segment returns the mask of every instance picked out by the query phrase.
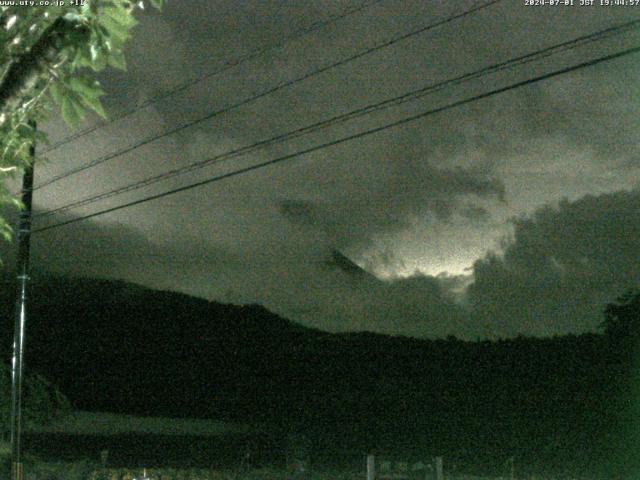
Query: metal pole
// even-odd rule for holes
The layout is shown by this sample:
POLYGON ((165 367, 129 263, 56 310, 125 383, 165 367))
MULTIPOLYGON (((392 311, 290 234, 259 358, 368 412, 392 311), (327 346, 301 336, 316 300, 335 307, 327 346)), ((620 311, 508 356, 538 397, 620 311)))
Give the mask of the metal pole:
POLYGON ((443 457, 439 456, 435 458, 435 464, 436 480, 444 480, 443 467, 443 457))
MULTIPOLYGON (((12 466, 12 480, 23 480, 23 465, 21 459, 22 401, 23 362, 25 331, 27 312, 26 308, 29 267, 31 223, 32 217, 32 201, 35 154, 35 143, 30 146, 31 164, 24 168, 22 194, 22 201, 24 208, 20 213, 18 228, 18 247, 17 270, 18 295, 16 305, 12 367, 12 394, 11 427, 12 466)), ((30 125, 35 129, 35 122, 30 125)))
POLYGON ((367 476, 367 480, 375 480, 375 456, 372 454, 368 454, 366 458, 367 476))

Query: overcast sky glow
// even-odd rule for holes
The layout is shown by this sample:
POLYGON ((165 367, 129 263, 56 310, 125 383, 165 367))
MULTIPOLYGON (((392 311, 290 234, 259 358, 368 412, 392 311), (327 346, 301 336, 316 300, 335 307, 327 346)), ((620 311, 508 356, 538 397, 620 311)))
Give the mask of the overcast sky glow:
MULTIPOLYGON (((244 175, 47 232, 34 239, 34 264, 54 271, 119 278, 158 288, 177 290, 217 301, 260 304, 295 321, 330 330, 367 330, 433 337, 451 334, 469 338, 524 334, 545 335, 594 330, 604 305, 640 281, 639 55, 633 55, 479 101, 244 175)), ((528 7, 519 1, 504 0, 492 6, 326 72, 36 191, 36 208, 49 209, 239 147, 412 90, 639 17, 640 7, 528 7)), ((469 8, 478 1, 431 2, 383 0, 202 82, 49 153, 50 163, 38 166, 36 184, 100 156, 395 37, 469 8)), ((342 0, 270 1, 193 0, 169 3, 163 13, 146 12, 128 53, 129 72, 110 72, 104 76, 108 110, 113 114, 217 68, 226 61, 268 46, 360 4, 342 0)), ((329 141, 575 63, 640 45, 638 29, 446 90, 345 123, 58 216, 56 220, 89 213, 329 141)), ((46 125, 53 142, 71 133, 57 120, 46 125)))

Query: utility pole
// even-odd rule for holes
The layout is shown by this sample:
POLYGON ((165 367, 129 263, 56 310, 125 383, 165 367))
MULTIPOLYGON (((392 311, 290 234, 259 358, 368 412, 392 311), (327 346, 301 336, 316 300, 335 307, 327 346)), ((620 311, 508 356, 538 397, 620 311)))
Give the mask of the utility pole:
MULTIPOLYGON (((18 225, 18 254, 16 267, 18 292, 16 303, 12 365, 12 393, 11 416, 12 480, 23 480, 23 466, 21 458, 22 406, 23 363, 25 332, 27 313, 27 291, 29 276, 30 241, 32 217, 32 202, 35 155, 35 139, 30 148, 30 154, 31 160, 29 165, 25 167, 23 175, 22 197, 23 209, 20 213, 18 225)), ((36 124, 32 121, 31 126, 35 132, 36 124)))

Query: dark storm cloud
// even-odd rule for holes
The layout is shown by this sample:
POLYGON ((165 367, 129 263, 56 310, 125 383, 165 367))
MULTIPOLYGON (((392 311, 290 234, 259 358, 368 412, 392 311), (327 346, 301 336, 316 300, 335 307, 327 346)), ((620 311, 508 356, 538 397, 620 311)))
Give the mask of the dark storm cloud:
MULTIPOLYGON (((130 278, 131 273, 161 271, 165 275, 171 263, 171 253, 159 248, 145 236, 126 225, 115 223, 107 225, 90 222, 82 222, 74 228, 60 228, 33 234, 33 264, 35 269, 45 269, 51 272, 101 277, 106 275, 115 278, 130 278)), ((139 277, 133 281, 142 281, 139 277)))
MULTIPOLYGON (((546 335, 594 330, 601 321, 604 304, 640 282, 640 263, 631 260, 640 248, 640 191, 631 191, 583 198, 575 202, 563 201, 556 207, 545 206, 531 216, 514 219, 514 238, 505 241, 503 254, 489 254, 474 265, 474 281, 464 296, 470 277, 416 275, 402 279, 380 280, 365 271, 347 256, 320 243, 301 250, 293 243, 294 250, 249 265, 235 254, 212 248, 208 242, 190 243, 180 250, 151 242, 131 228, 115 224, 107 226, 85 223, 77 230, 55 230, 34 238, 34 262, 37 268, 56 272, 126 279, 158 288, 170 288, 194 293, 194 278, 198 280, 203 293, 217 290, 216 299, 234 302, 260 301, 276 312, 311 325, 319 325, 329 330, 365 330, 421 336, 440 337, 452 334, 467 338, 506 336, 521 334, 546 335), (189 287, 180 288, 181 281, 189 287)), ((285 203, 280 209, 298 214, 310 211, 305 205, 285 203)))
POLYGON ((367 272, 350 259, 335 249, 332 253, 332 258, 326 262, 327 266, 332 268, 336 268, 341 271, 347 274, 355 277, 359 277, 363 276, 367 274, 367 272))
POLYGON ((456 302, 447 285, 435 278, 422 275, 387 281, 380 280, 362 270, 356 272, 353 266, 345 271, 345 257, 341 256, 341 266, 310 277, 304 277, 303 282, 286 284, 289 302, 288 308, 282 309, 285 299, 275 303, 271 308, 298 320, 312 325, 322 318, 322 327, 332 331, 346 331, 361 330, 418 336, 441 337, 467 330, 469 323, 467 311, 456 302), (298 300, 297 305, 290 304, 291 297, 298 300))
MULTIPOLYGON (((323 231, 328 239, 340 247, 358 247, 366 244, 377 234, 395 232, 405 227, 413 218, 432 216, 446 222, 455 213, 481 221, 490 219, 488 212, 482 207, 469 205, 468 199, 489 197, 504 202, 504 185, 498 180, 478 172, 457 168, 448 169, 429 167, 426 160, 419 175, 402 174, 399 168, 383 178, 377 178, 367 191, 351 190, 350 196, 334 197, 331 201, 315 202, 299 199, 285 199, 280 201, 278 206, 281 213, 289 221, 323 231)), ((386 159, 389 164, 396 163, 391 159, 386 159)))
POLYGON ((282 200, 279 205, 280 212, 288 219, 293 222, 312 225, 316 223, 313 204, 309 202, 301 200, 282 200))
MULTIPOLYGON (((426 336, 540 334, 593 328, 601 310, 601 302, 625 283, 637 252, 613 241, 623 231, 588 227, 608 196, 581 197, 632 188, 638 182, 640 133, 636 127, 638 70, 633 62, 616 62, 488 99, 385 132, 303 156, 291 162, 147 204, 40 237, 38 263, 83 274, 114 277, 233 303, 259 303, 292 319, 327 330, 370 330, 426 336), (505 256, 487 257, 475 264, 475 283, 465 302, 463 293, 471 278, 463 275, 428 276, 444 271, 462 273, 511 228, 515 228, 514 244, 505 243, 505 256), (536 207, 557 202, 564 195, 569 201, 527 219, 536 207), (524 217, 510 225, 504 221, 515 214, 524 217), (604 262, 606 244, 613 262, 604 262), (595 249, 588 255, 577 255, 583 248, 595 249)), ((58 206, 76 195, 92 194, 239 147, 445 79, 619 22, 625 15, 621 9, 528 10, 507 1, 485 11, 305 81, 149 145, 36 195, 40 206, 58 206)), ((197 84, 52 154, 52 162, 40 171, 45 176, 113 150, 234 103, 397 35, 469 7, 472 2, 408 2, 381 2, 353 16, 197 84)), ((108 109, 116 112, 220 67, 224 62, 280 41, 284 37, 353 6, 350 2, 217 2, 171 2, 162 14, 148 12, 135 32, 126 73, 105 72, 108 109)), ((572 51, 547 62, 440 92, 423 100, 362 118, 157 185, 144 193, 152 193, 287 154, 366 129, 620 47, 629 40, 618 39, 572 51)), ((627 193, 611 196, 618 205, 627 193)))
MULTIPOLYGON (((242 261, 231 253, 206 242, 186 239, 180 247, 164 245, 161 238, 151 239, 128 225, 116 222, 107 224, 88 221, 76 223, 73 228, 65 227, 34 233, 31 240, 31 268, 35 274, 50 273, 101 278, 120 279, 160 289, 184 291, 183 285, 189 285, 198 274, 202 282, 216 280, 212 272, 237 267, 242 261)), ((3 242, 0 246, 0 256, 8 271, 14 265, 16 254, 15 245, 3 242)), ((48 220, 54 223, 72 220, 72 215, 58 215, 48 220)), ((36 230, 45 223, 35 220, 34 225, 36 230)), ((13 212, 2 214, 15 221, 13 212)))
POLYGON ((485 208, 480 206, 474 205, 466 205, 465 207, 461 208, 459 213, 464 217, 472 221, 481 222, 485 222, 490 220, 491 215, 489 211, 485 208))
MULTIPOLYGON (((134 261, 144 260, 153 254, 150 242, 143 236, 128 226, 120 224, 103 225, 92 222, 82 222, 72 229, 68 228, 55 229, 31 235, 31 269, 38 273, 49 272, 90 276, 94 275, 101 276, 112 266, 117 273, 117 269, 134 261)), ((11 243, 1 242, 0 247, 0 255, 9 269, 14 265, 16 254, 15 238, 11 243)), ((0 213, 14 225, 17 225, 17 212, 4 210, 0 213)), ((69 220, 74 217, 57 215, 51 219, 52 223, 69 220)), ((46 223, 33 220, 33 229, 36 230, 46 223)))
POLYGON ((640 250, 640 190, 593 196, 587 196, 574 202, 562 201, 557 208, 547 207, 541 208, 531 217, 514 219, 514 239, 508 243, 502 255, 490 255, 474 264, 475 280, 469 290, 469 301, 483 335, 505 335, 526 334, 547 335, 595 329, 601 321, 604 305, 629 289, 640 285, 640 265, 638 254, 640 250))

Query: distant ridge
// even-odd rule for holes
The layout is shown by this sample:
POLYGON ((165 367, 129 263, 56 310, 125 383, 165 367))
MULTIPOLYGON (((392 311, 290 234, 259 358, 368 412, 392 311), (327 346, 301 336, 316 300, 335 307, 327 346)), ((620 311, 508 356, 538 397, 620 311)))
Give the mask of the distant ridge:
POLYGON ((192 419, 181 419, 161 417, 143 417, 131 415, 102 412, 75 411, 46 425, 33 425, 26 428, 26 433, 37 433, 75 435, 105 435, 144 434, 178 436, 217 436, 235 434, 247 434, 254 430, 247 425, 214 420, 192 419))
MULTIPOLYGON (((215 303, 173 292, 157 291, 119 281, 39 276, 33 280, 26 348, 27 369, 43 374, 62 390, 78 410, 150 417, 214 419, 239 424, 270 424, 279 432, 303 431, 335 458, 342 451, 398 451, 406 455, 438 455, 446 451, 448 456, 499 468, 509 456, 516 455, 521 464, 543 461, 543 467, 587 474, 600 464, 625 465, 627 450, 634 444, 619 432, 640 432, 637 416, 627 407, 634 402, 623 392, 632 392, 633 369, 623 351, 605 335, 589 334, 549 338, 519 338, 496 341, 466 342, 454 338, 427 340, 362 332, 335 334, 303 327, 256 305, 242 306, 215 303)), ((0 334, 2 355, 9 360, 12 333, 13 281, 0 284, 0 310, 6 314, 0 334)))

